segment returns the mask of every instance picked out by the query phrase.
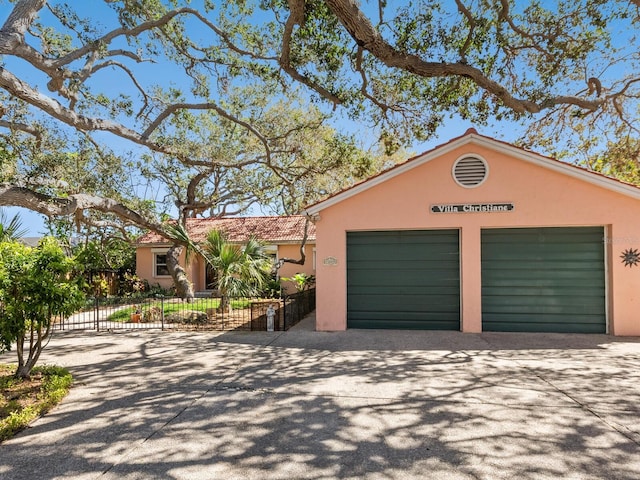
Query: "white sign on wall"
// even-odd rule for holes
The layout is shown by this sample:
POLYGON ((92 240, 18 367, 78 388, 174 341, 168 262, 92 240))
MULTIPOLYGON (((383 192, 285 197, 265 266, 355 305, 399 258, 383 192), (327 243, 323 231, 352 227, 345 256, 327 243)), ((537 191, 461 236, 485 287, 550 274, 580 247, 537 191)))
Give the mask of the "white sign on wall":
POLYGON ((437 204, 431 205, 430 209, 432 213, 496 213, 513 211, 515 207, 513 203, 479 203, 477 204, 437 204))

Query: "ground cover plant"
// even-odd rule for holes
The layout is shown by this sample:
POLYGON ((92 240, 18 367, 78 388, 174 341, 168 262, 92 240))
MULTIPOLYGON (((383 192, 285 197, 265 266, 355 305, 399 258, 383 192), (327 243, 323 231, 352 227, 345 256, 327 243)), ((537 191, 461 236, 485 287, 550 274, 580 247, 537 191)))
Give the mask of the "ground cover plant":
POLYGON ((0 364, 0 442, 7 440, 25 428, 35 419, 43 415, 60 402, 67 394, 72 383, 72 377, 68 370, 54 366, 39 366, 32 369, 29 379, 15 377, 16 365, 0 364))

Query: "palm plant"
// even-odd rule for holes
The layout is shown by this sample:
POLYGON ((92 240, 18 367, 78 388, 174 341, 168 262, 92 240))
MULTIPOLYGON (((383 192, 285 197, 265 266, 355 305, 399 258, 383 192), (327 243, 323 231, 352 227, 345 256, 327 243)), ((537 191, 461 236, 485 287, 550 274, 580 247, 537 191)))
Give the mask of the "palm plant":
POLYGON ((213 230, 208 233, 202 248, 205 259, 217 273, 217 287, 220 291, 221 301, 219 308, 222 311, 230 309, 230 296, 257 296, 267 283, 270 275, 271 263, 265 252, 263 243, 253 237, 249 238, 245 245, 240 245, 229 242, 225 234, 217 230, 213 230))
POLYGON ((4 209, 0 209, 0 242, 11 241, 17 240, 27 234, 28 230, 22 226, 22 221, 19 214, 14 215, 10 221, 4 209))

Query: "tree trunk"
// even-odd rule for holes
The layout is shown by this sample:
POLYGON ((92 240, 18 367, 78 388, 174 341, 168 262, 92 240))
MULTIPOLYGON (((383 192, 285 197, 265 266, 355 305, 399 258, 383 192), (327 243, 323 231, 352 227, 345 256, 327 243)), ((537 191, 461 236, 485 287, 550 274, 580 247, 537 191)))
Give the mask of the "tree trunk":
POLYGON ((167 251, 166 260, 168 270, 173 280, 176 290, 176 295, 191 302, 194 297, 193 284, 190 282, 184 269, 179 263, 179 258, 183 248, 182 246, 175 244, 167 251))
POLYGON ((18 365, 14 377, 22 379, 28 379, 32 370, 36 364, 41 352, 43 348, 41 335, 41 331, 37 331, 37 337, 34 337, 34 331, 32 327, 28 341, 29 345, 27 358, 25 360, 25 349, 24 351, 25 338, 24 334, 19 337, 17 341, 18 349, 18 365))
POLYGON ((22 379, 26 379, 30 378, 30 374, 33 367, 28 365, 29 364, 18 365, 16 372, 14 376, 17 378, 22 379))
POLYGON ((217 309, 218 314, 219 313, 230 313, 231 311, 231 305, 230 298, 229 296, 225 294, 221 294, 221 298, 220 303, 217 309))

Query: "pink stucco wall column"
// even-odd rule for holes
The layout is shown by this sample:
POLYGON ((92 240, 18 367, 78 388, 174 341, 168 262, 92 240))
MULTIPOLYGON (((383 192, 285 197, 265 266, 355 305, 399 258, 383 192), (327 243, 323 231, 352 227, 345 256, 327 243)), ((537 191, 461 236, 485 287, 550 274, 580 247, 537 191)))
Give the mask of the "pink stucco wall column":
POLYGON ((481 229, 476 225, 467 225, 460 230, 460 262, 461 276, 460 280, 461 286, 461 331, 471 333, 478 333, 482 331, 482 324, 481 319, 482 311, 481 304, 482 300, 481 291, 481 229))
MULTIPOLYGON (((323 300, 316 303, 316 329, 323 331, 337 331, 346 329, 346 291, 347 287, 346 280, 346 232, 343 232, 317 238, 316 298, 323 300)), ((326 221, 322 216, 317 222, 326 221)))
POLYGON ((637 247, 640 246, 640 233, 634 221, 626 224, 619 223, 614 224, 609 227, 610 236, 606 239, 610 262, 606 265, 609 269, 609 278, 608 293, 610 309, 609 314, 610 333, 617 336, 640 335, 640 304, 639 300, 640 284, 640 267, 630 267, 622 264, 619 253, 630 245, 637 247))

